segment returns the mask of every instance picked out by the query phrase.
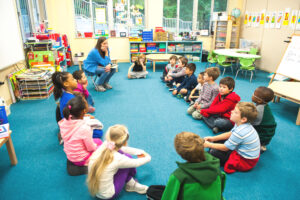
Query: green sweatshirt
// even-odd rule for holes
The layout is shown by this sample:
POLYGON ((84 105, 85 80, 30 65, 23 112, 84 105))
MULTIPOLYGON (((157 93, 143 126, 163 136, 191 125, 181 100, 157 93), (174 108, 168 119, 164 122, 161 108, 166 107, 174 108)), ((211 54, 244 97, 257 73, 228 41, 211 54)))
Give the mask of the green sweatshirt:
POLYGON ((171 175, 164 191, 162 198, 162 200, 192 200, 196 199, 211 200, 221 200, 223 191, 225 186, 225 182, 226 178, 225 173, 220 170, 219 160, 206 152, 205 153, 206 160, 202 162, 198 163, 181 163, 177 162, 179 168, 176 169, 171 175))

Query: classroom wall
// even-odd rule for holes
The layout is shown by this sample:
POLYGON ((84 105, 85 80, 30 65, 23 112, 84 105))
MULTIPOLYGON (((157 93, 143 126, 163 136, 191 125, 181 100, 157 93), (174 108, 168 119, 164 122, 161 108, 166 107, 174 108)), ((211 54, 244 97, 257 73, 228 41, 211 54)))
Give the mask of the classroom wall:
POLYGON ((153 29, 156 27, 162 27, 163 25, 163 1, 161 0, 145 0, 145 5, 146 27, 149 29, 153 29))
MULTIPOLYGON (((260 41, 260 53, 262 57, 261 60, 258 60, 257 64, 259 68, 269 72, 275 72, 277 67, 278 66, 287 46, 287 43, 282 42, 294 33, 300 34, 300 31, 296 31, 292 30, 289 26, 283 26, 282 24, 280 29, 276 29, 264 28, 263 24, 258 27, 248 27, 243 24, 242 26, 241 37, 250 40, 260 41)), ((285 8, 289 8, 293 9, 300 10, 300 1, 298 0, 245 0, 244 11, 253 12, 259 12, 264 9, 267 11, 276 11, 285 10, 285 8)), ((244 19, 244 13, 243 11, 242 20, 244 19)))

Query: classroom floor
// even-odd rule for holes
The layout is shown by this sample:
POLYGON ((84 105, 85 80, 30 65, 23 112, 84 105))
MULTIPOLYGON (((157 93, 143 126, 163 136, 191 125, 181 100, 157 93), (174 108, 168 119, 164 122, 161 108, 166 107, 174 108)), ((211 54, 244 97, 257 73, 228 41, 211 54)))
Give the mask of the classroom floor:
MULTIPOLYGON (((197 133, 202 137, 213 135, 212 131, 201 121, 197 121, 187 114, 188 105, 184 101, 172 96, 160 79, 164 65, 157 65, 157 72, 153 73, 150 66, 147 79, 127 80, 127 74, 129 63, 119 64, 119 72, 114 75, 110 83, 114 88, 103 93, 94 91, 89 83, 89 91, 93 96, 96 106, 95 117, 104 123, 104 132, 109 126, 119 123, 128 126, 130 135, 129 146, 143 149, 152 156, 151 162, 137 169, 137 178, 140 183, 149 185, 154 184, 166 184, 169 176, 176 168, 176 161, 182 161, 175 151, 173 144, 173 140, 176 134, 182 131, 189 131, 197 133)), ((10 166, 10 162, 5 145, 0 150, 0 199, 94 199, 89 195, 85 182, 86 176, 70 177, 66 171, 66 157, 62 146, 58 145, 57 135, 58 129, 55 119, 55 105, 53 94, 49 100, 22 101, 12 105, 9 120, 12 132, 12 137, 19 163, 15 166, 10 166)), ((252 171, 245 173, 237 173, 228 175, 224 195, 227 200, 280 199, 299 199, 298 190, 300 186, 300 159, 299 155, 300 127, 295 125, 296 117, 299 105, 282 99, 281 103, 270 104, 278 125, 276 134, 266 152, 262 155, 257 165, 252 171)), ((249 77, 239 76, 236 82, 235 92, 241 96, 242 101, 250 101, 255 88, 259 86, 267 86, 269 81, 265 72, 259 71, 255 79, 250 84, 249 77)), ((147 199, 144 195, 122 191, 119 200, 147 199)), ((197 64, 197 74, 204 69, 205 63, 197 64)), ((68 69, 72 72, 77 69, 77 65, 68 69)), ((232 76, 230 71, 224 76, 232 76)), ((218 77, 217 83, 222 78, 218 77)))

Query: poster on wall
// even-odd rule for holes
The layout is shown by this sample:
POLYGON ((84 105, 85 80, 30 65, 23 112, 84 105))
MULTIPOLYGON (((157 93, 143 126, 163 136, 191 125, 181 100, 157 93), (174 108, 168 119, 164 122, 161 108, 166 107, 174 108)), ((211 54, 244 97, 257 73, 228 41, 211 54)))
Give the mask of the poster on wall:
POLYGON ((262 26, 265 22, 265 20, 266 10, 265 9, 261 11, 260 16, 260 23, 262 26))
POLYGON ((244 24, 247 25, 248 21, 248 11, 245 12, 244 24))
POLYGON ((248 22, 247 26, 250 27, 252 23, 252 17, 253 13, 249 13, 248 18, 248 22))
POLYGON ((283 24, 285 26, 289 24, 289 17, 291 9, 290 8, 286 8, 285 10, 283 24))
POLYGON ((271 15, 270 23, 269 27, 271 28, 275 28, 276 18, 276 12, 272 12, 271 15))
POLYGON ((269 28, 271 20, 271 13, 270 12, 266 12, 265 21, 265 28, 269 28))
POLYGON ((295 26, 296 24, 298 11, 296 10, 292 10, 291 15, 290 27, 291 29, 295 29, 295 26))
POLYGON ((283 11, 279 11, 277 15, 276 21, 276 25, 274 26, 278 29, 281 28, 282 20, 283 22, 284 12, 283 11))
POLYGON ((252 21, 252 27, 256 27, 256 25, 257 13, 255 12, 253 12, 252 21))
POLYGON ((96 23, 101 24, 105 24, 106 22, 106 9, 104 8, 97 8, 95 9, 96 23))
POLYGON ((255 27, 259 27, 260 21, 261 16, 260 13, 257 13, 256 16, 256 20, 255 27))
POLYGON ((296 24, 296 30, 300 30, 300 10, 299 10, 297 19, 296 24))

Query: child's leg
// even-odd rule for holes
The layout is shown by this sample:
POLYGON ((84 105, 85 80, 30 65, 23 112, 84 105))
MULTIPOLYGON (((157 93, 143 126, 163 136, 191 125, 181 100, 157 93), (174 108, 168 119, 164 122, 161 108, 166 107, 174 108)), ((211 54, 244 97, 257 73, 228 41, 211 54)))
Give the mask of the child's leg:
POLYGON ((161 199, 164 192, 166 186, 162 185, 153 185, 151 186, 150 186, 147 192, 147 197, 148 197, 154 200, 159 200, 161 199))
POLYGON ((214 123, 214 127, 216 127, 220 130, 218 131, 228 131, 232 129, 233 127, 232 123, 226 118, 217 118, 214 123))
POLYGON ((101 138, 103 134, 103 130, 98 129, 94 129, 93 132, 93 138, 101 138))
POLYGON ((192 115, 194 111, 195 113, 196 110, 193 105, 189 107, 187 111, 188 113, 188 114, 192 115))
POLYGON ((196 110, 192 113, 192 117, 195 119, 199 120, 203 119, 203 117, 200 112, 200 110, 198 110, 194 109, 196 110))
POLYGON ((129 75, 131 79, 135 79, 139 77, 138 76, 137 72, 132 71, 128 73, 130 74, 129 75))
POLYGON ((148 71, 143 71, 139 72, 134 72, 136 73, 136 77, 139 78, 145 78, 148 73, 148 71))
POLYGON ((92 96, 89 94, 87 98, 86 98, 88 105, 93 106, 94 106, 94 102, 92 96))
POLYGON ((180 90, 179 93, 183 95, 186 95, 188 92, 188 90, 184 88, 180 90))
MULTIPOLYGON (((134 168, 125 168, 123 169, 119 169, 115 175, 114 176, 114 181, 115 193, 113 197, 112 198, 113 200, 116 196, 120 195, 119 194, 122 190, 125 184, 129 181, 134 177, 136 173, 136 169, 134 168)), ((130 158, 132 158, 132 156, 123 152, 120 150, 119 149, 119 153, 123 154, 130 158)))
MULTIPOLYGON (((214 149, 210 149, 208 152, 212 155, 217 158, 219 158, 220 162, 220 165, 223 166, 224 166, 226 162, 229 158, 231 154, 232 151, 231 150, 227 151, 222 151, 214 149)), ((222 144, 226 141, 218 141, 215 143, 220 143, 222 144)))
POLYGON ((248 171, 252 169, 257 163, 259 159, 259 157, 255 159, 246 159, 241 156, 235 151, 233 151, 230 155, 228 160, 225 164, 224 167, 224 171, 227 173, 233 173, 237 171, 248 171))

